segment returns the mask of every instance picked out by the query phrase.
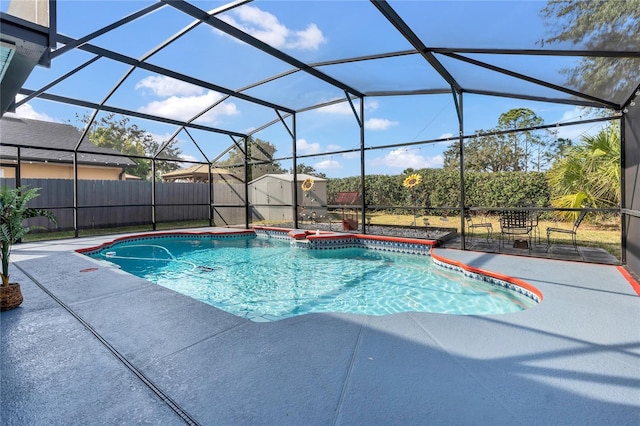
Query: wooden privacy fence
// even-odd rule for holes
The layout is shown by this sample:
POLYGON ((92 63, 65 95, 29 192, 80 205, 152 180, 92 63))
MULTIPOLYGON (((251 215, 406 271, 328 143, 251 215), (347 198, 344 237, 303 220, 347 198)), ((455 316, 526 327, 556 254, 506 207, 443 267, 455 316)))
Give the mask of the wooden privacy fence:
MULTIPOLYGON (((78 180, 78 229, 86 229, 143 225, 152 223, 152 183, 143 181, 78 180)), ((171 222, 209 220, 209 202, 208 193, 209 185, 204 183, 187 183, 157 182, 155 203, 156 207, 156 222, 171 222)), ((29 226, 41 226, 50 231, 57 230, 73 230, 74 193, 73 180, 61 179, 21 179, 21 185, 39 189, 40 196, 29 203, 30 207, 47 209, 53 212, 58 220, 57 227, 43 219, 32 219, 28 221, 29 226)), ((215 182, 213 188, 214 222, 219 225, 244 224, 244 183, 215 182)), ((15 179, 3 179, 0 184, 15 187, 15 179)))

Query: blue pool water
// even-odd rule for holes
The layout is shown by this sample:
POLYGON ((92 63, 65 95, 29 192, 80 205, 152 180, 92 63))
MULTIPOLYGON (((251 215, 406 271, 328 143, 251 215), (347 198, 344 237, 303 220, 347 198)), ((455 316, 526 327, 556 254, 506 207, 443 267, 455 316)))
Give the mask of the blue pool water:
POLYGON ((400 254, 357 248, 326 250, 310 250, 291 247, 290 242, 258 238, 216 239, 177 237, 118 243, 90 256, 118 264, 123 270, 236 315, 256 321, 270 321, 304 314, 322 312, 343 312, 373 315, 385 315, 409 311, 457 314, 499 314, 519 311, 535 305, 534 301, 517 293, 437 266, 426 256, 400 254))

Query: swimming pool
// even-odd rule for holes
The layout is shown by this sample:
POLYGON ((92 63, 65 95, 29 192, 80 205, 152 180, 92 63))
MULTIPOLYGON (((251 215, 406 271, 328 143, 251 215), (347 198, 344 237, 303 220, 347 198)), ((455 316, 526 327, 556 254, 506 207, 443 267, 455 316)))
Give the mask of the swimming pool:
POLYGON ((128 272, 236 315, 255 321, 272 321, 294 316, 322 312, 342 312, 373 315, 387 315, 402 312, 430 312, 465 315, 512 313, 532 307, 537 303, 529 297, 492 283, 467 277, 460 273, 436 265, 429 256, 374 250, 361 247, 350 247, 322 250, 296 248, 290 241, 243 235, 233 238, 217 238, 213 236, 189 236, 185 235, 119 241, 87 253, 91 257, 112 263, 128 272))

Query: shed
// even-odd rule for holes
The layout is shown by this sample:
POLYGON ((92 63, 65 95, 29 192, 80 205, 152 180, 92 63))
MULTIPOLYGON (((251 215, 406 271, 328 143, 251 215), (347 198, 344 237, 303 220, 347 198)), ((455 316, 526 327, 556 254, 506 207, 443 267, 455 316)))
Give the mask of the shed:
MULTIPOLYGON (((249 183, 249 201, 252 206, 254 219, 281 222, 291 222, 293 218, 294 187, 292 174, 265 174, 249 183)), ((305 174, 297 174, 298 192, 299 218, 303 220, 320 220, 327 215, 327 180, 325 179, 305 174), (313 186, 307 191, 302 191, 302 183, 309 178, 313 181, 313 186)))
POLYGON ((345 206, 351 206, 353 209, 360 200, 360 195, 357 191, 355 192, 339 192, 336 198, 336 203, 342 205, 342 222, 344 230, 357 230, 359 225, 358 224, 358 219, 357 212, 352 211, 348 212, 345 212, 345 206))

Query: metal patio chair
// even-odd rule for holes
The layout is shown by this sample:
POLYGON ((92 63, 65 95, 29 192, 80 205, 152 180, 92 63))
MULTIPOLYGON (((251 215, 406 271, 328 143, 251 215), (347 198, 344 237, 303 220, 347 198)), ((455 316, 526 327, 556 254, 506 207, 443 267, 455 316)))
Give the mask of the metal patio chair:
POLYGON ((532 230, 531 230, 534 243, 539 245, 541 241, 541 234, 539 225, 541 212, 534 210, 530 210, 530 218, 532 230))
POLYGON ((492 239, 492 235, 493 231, 492 224, 488 222, 485 222, 484 218, 479 222, 475 222, 471 215, 468 209, 465 213, 465 217, 467 228, 467 232, 466 237, 473 240, 476 229, 484 229, 486 233, 486 239, 488 244, 492 239))
POLYGON ((573 246, 576 251, 578 251, 576 236, 579 227, 588 212, 587 210, 582 210, 580 214, 574 223, 571 229, 560 228, 554 227, 549 227, 546 229, 547 237, 547 244, 546 251, 548 251, 551 245, 550 240, 550 235, 555 232, 556 233, 562 233, 571 235, 573 246))
POLYGON ((505 238, 509 241, 514 240, 514 248, 525 248, 523 247, 517 247, 517 238, 525 237, 526 247, 531 254, 531 237, 532 225, 530 213, 527 209, 523 208, 522 210, 515 210, 503 211, 500 215, 500 222, 501 232, 500 236, 499 247, 504 247, 504 242, 505 238))

